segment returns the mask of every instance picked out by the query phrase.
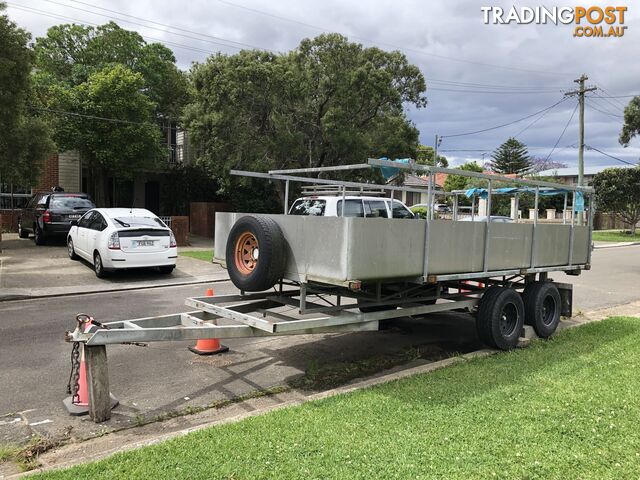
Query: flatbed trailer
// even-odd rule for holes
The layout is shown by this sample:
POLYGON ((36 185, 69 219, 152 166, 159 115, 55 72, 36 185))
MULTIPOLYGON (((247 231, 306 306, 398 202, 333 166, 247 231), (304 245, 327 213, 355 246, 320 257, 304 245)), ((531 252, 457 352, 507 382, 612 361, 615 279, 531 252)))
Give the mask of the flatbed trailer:
MULTIPOLYGON (((439 172, 485 179, 487 212, 491 212, 491 200, 498 182, 516 183, 534 194, 536 211, 540 195, 552 191, 571 199, 571 219, 560 224, 526 223, 494 223, 487 214, 483 223, 436 219, 432 207, 425 220, 287 216, 289 184, 295 182, 337 186, 345 197, 347 191, 374 187, 390 192, 423 190, 395 185, 378 185, 305 177, 320 171, 346 170, 349 166, 258 173, 233 170, 233 174, 285 182, 285 207, 283 215, 216 213, 215 260, 227 266, 231 279, 241 292, 237 295, 187 298, 185 303, 191 310, 170 315, 104 323, 93 321, 87 315, 79 316, 76 330, 67 333, 66 340, 83 345, 87 354, 90 397, 94 400, 89 413, 96 422, 110 417, 106 345, 212 338, 230 338, 379 330, 380 325, 394 319, 454 310, 475 314, 479 338, 490 347, 508 350, 516 345, 526 322, 544 339, 554 333, 561 316, 572 315, 572 285, 551 281, 549 272, 564 272, 575 275, 590 267, 592 221, 594 210, 591 188, 555 184, 536 180, 516 179, 450 169, 369 159, 367 164, 357 164, 353 168, 389 167, 427 172, 429 179, 429 206, 435 204, 434 174, 439 172), (586 224, 581 224, 582 214, 574 214, 583 199, 588 201, 586 224)), ((458 192, 454 194, 453 219, 457 219, 458 192)))

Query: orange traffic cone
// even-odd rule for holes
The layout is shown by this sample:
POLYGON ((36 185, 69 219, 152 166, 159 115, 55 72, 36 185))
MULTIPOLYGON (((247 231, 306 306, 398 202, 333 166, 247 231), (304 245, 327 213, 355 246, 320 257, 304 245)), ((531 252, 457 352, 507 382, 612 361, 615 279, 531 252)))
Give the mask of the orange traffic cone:
MULTIPOLYGON (((195 346, 187 348, 194 353, 200 355, 212 355, 226 352, 230 349, 228 347, 221 344, 219 338, 212 338, 208 339, 198 339, 195 346)), ((208 288, 206 291, 205 296, 211 297, 214 296, 214 292, 212 288, 208 288)))

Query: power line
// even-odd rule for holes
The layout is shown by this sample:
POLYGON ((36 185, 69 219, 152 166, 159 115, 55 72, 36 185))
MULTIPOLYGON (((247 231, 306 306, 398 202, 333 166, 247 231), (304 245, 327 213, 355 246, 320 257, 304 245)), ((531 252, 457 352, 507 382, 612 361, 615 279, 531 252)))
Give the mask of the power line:
POLYGON ((467 87, 477 87, 501 89, 526 90, 536 89, 540 89, 542 91, 556 91, 561 90, 564 88, 559 86, 558 87, 552 86, 547 87, 543 88, 539 85, 511 85, 489 84, 462 82, 438 79, 430 78, 426 78, 428 82, 449 84, 452 85, 467 87))
MULTIPOLYGON (((173 32, 146 25, 122 18, 112 16, 69 5, 52 0, 42 0, 44 1, 72 9, 118 21, 165 33, 212 44, 220 46, 238 49, 242 49, 243 47, 227 43, 223 43, 222 40, 226 41, 228 40, 220 39, 217 41, 205 39, 173 32)), ((20 5, 21 9, 30 9, 37 12, 56 15, 54 13, 20 5)), ((84 23, 92 23, 81 20, 75 20, 84 23)), ((252 48, 258 48, 247 44, 243 44, 252 48)), ((239 43, 232 41, 227 41, 231 43, 239 43)), ((191 48, 190 46, 180 45, 182 46, 191 48)), ((16 6, 15 4, 11 4, 12 6, 16 6)))
POLYGON ((464 136, 476 134, 485 132, 505 127, 519 122, 535 116, 541 113, 551 109, 558 105, 566 100, 566 96, 554 104, 541 110, 534 113, 510 122, 503 124, 491 127, 484 129, 456 134, 448 135, 444 135, 440 138, 448 138, 464 136))
POLYGON ((621 95, 617 95, 601 96, 601 98, 609 98, 613 99, 620 98, 625 98, 636 97, 640 96, 640 93, 636 93, 638 94, 621 95))
POLYGON ((552 109, 548 109, 537 118, 530 123, 516 134, 512 137, 517 138, 518 137, 527 130, 547 115, 552 109))
MULTIPOLYGON (((600 109, 606 113, 611 115, 622 116, 622 115, 610 110, 611 106, 602 104, 600 99, 592 95, 587 95, 586 98, 588 98, 591 106, 595 106, 600 109)), ((619 108, 612 104, 616 111, 620 110, 619 108)))
POLYGON ((159 124, 151 122, 139 122, 121 119, 112 118, 80 113, 42 107, 28 106, 29 109, 39 111, 58 114, 61 115, 78 117, 97 120, 110 122, 114 123, 135 125, 142 126, 151 126, 161 128, 165 130, 169 129, 174 130, 178 130, 178 128, 159 124))
MULTIPOLYGON (((253 45, 228 39, 221 37, 162 23, 157 21, 98 6, 78 0, 68 0, 68 1, 91 7, 100 10, 160 26, 170 29, 188 33, 213 39, 215 44, 220 44, 221 41, 233 43, 255 49, 259 49, 270 50, 253 45)), ((148 26, 126 20, 121 18, 113 17, 52 0, 43 0, 51 3, 86 12, 111 18, 147 28, 154 28, 148 26)), ((483 88, 501 88, 520 89, 524 87, 520 86, 494 85, 474 84, 469 84, 469 86, 475 86, 483 88)), ((274 16, 251 8, 222 1, 223 3, 270 16, 274 16)), ((188 38, 203 41, 207 41, 186 35, 183 35, 165 30, 160 31, 188 38)), ((428 80, 440 83, 446 83, 457 84, 461 82, 451 82, 444 80, 428 80)), ((302 23, 305 26, 325 31, 329 30, 302 23)), ((375 44, 374 40, 363 39, 375 44)), ((400 49, 401 47, 390 45, 394 48, 400 49)), ((284 19, 284 17, 276 17, 277 18, 284 19)), ((535 88, 540 86, 529 87, 535 88)), ((547 91, 555 91, 553 90, 544 90, 547 91)), ((221 44, 225 46, 230 45, 221 44)))
POLYGON ((575 107, 569 119, 554 146, 544 161, 548 161, 551 156, 555 150, 565 133, 571 121, 572 120, 579 105, 577 102, 575 107))
POLYGON ((624 116, 616 114, 614 114, 604 110, 601 110, 593 105, 592 103, 587 103, 588 106, 592 109, 606 115, 610 116, 614 118, 622 119, 625 117, 624 116))
MULTIPOLYGON (((70 5, 53 0, 42 0, 49 3, 99 16, 153 30, 190 39, 209 43, 220 46, 241 49, 241 46, 256 49, 274 51, 270 49, 217 36, 166 24, 145 18, 128 14, 114 10, 89 4, 78 0, 67 0, 69 1, 126 17, 164 27, 163 29, 125 19, 70 5), (211 39, 209 40, 175 32, 170 30, 176 30, 211 39)), ((505 89, 512 90, 516 93, 535 94, 557 92, 553 87, 541 89, 539 85, 532 86, 500 85, 449 81, 440 79, 427 79, 427 81, 447 85, 464 87, 468 86, 476 88, 498 89, 505 89), (524 89, 529 89, 532 91, 519 91, 524 89)), ((15 8, 55 18, 67 19, 90 25, 98 25, 92 22, 59 15, 54 13, 20 5, 9 4, 15 8)), ((434 87, 429 90, 436 90, 466 93, 476 93, 503 94, 512 92, 498 91, 479 91, 460 89, 445 89, 434 87)), ((148 38, 177 47, 202 53, 213 53, 206 50, 165 40, 148 38)))
MULTIPOLYGON (((611 96, 612 94, 603 86, 601 82, 598 82, 597 86, 607 95, 611 96)), ((626 107, 625 106, 622 102, 617 99, 614 99, 615 103, 619 106, 618 107, 623 109, 626 107)))
MULTIPOLYGON (((602 101, 603 102, 614 109, 614 111, 619 111, 622 110, 623 112, 625 107, 612 102, 612 100, 602 97, 597 91, 593 91, 593 95, 598 98, 598 101, 602 101)), ((615 99, 615 102, 619 102, 619 100, 615 99)))
MULTIPOLYGON (((252 45, 209 34, 187 29, 173 25, 170 25, 159 22, 141 17, 136 16, 113 10, 77 0, 69 0, 67 1, 87 6, 100 10, 120 15, 160 26, 171 29, 210 38, 215 40, 233 43, 251 48, 259 48, 252 45)), ((60 3, 49 0, 45 0, 72 8, 78 8, 68 5, 60 4, 60 3)))
MULTIPOLYGON (((75 18, 48 12, 40 10, 13 4, 9 2, 5 3, 11 8, 52 18, 70 21, 85 25, 97 27, 99 24, 75 18)), ((212 51, 177 43, 140 34, 144 39, 183 49, 201 53, 210 54, 214 53, 212 51)))
POLYGON ((626 164, 633 166, 637 166, 639 164, 635 164, 619 158, 602 151, 594 147, 587 145, 584 146, 589 150, 593 150, 603 155, 623 163, 626 164))
POLYGON ((556 91, 499 91, 477 90, 451 89, 432 87, 427 89, 427 91, 444 91, 448 92, 469 93, 494 94, 532 94, 539 95, 544 94, 559 93, 556 91))
MULTIPOLYGON (((563 77, 567 75, 547 71, 535 70, 527 68, 513 67, 474 61, 430 53, 420 50, 406 47, 402 47, 394 44, 376 41, 367 38, 354 35, 346 35, 352 38, 370 43, 388 47, 399 50, 451 61, 490 67, 536 74, 563 77)), ((216 0, 220 3, 233 7, 241 9, 265 16, 300 25, 323 32, 334 31, 336 29, 329 29, 290 18, 278 15, 236 3, 226 0, 216 0)))

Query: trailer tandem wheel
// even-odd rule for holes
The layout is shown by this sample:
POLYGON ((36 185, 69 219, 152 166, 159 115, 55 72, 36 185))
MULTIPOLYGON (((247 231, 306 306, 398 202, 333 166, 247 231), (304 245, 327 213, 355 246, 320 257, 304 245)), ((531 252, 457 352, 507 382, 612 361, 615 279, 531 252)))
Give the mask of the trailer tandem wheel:
POLYGON ((517 345, 524 323, 524 306, 521 296, 512 288, 493 286, 482 296, 476 320, 478 333, 481 340, 490 346, 503 350, 513 349, 517 345))
POLYGON ((547 338, 553 334, 559 325, 561 312, 561 300, 559 291, 556 285, 549 281, 536 281, 527 285, 522 295, 525 312, 525 323, 532 326, 539 337, 543 338, 547 338))

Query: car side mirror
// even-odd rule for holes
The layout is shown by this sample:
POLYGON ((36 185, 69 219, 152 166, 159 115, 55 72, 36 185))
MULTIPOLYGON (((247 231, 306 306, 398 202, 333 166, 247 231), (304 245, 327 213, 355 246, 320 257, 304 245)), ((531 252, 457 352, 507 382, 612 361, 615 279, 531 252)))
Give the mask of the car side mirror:
POLYGON ((78 220, 72 220, 71 222, 71 226, 77 226, 78 224, 78 220))

